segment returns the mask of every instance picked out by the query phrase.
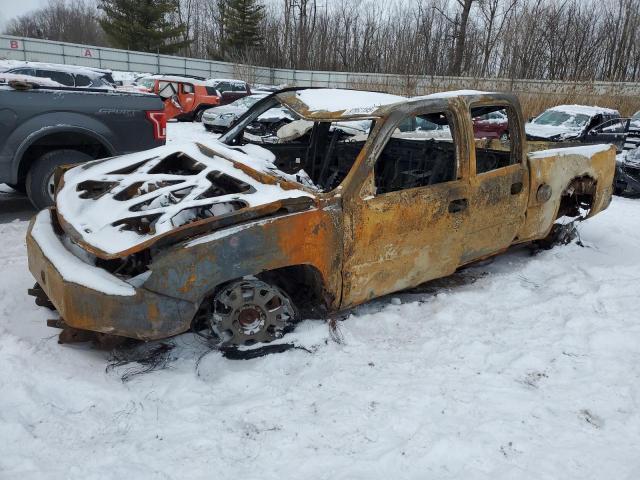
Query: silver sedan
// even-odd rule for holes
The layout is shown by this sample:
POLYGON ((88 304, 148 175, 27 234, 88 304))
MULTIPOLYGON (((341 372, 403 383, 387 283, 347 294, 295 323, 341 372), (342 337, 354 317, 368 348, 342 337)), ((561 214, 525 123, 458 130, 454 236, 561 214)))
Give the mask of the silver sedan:
POLYGON ((249 109, 255 103, 266 96, 262 94, 256 94, 241 98, 229 104, 208 109, 204 113, 202 117, 202 122, 204 126, 208 131, 219 132, 224 132, 235 120, 249 109))

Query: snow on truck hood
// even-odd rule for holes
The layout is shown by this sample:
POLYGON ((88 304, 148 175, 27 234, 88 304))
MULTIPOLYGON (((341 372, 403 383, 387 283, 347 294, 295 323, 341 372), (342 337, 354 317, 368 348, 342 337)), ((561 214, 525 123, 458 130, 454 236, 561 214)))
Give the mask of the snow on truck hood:
POLYGON ((57 193, 56 204, 59 215, 80 237, 83 242, 110 256, 116 256, 186 224, 199 220, 231 214, 236 211, 282 200, 303 197, 315 198, 312 193, 294 187, 287 181, 295 178, 277 170, 271 161, 271 153, 254 145, 231 147, 214 140, 206 144, 196 143, 174 144, 110 159, 100 160, 81 165, 65 172, 63 185, 57 193), (273 183, 258 180, 261 174, 267 174, 273 183))

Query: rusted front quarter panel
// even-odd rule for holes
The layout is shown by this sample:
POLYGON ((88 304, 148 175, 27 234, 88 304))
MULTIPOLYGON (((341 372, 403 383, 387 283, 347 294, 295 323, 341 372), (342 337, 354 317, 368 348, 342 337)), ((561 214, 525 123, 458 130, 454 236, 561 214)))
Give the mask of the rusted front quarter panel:
POLYGON ((145 284, 145 288, 161 293, 174 295, 187 301, 199 303, 218 286, 228 281, 245 276, 289 266, 304 265, 313 266, 320 274, 331 302, 329 308, 337 308, 341 288, 342 230, 341 211, 338 204, 258 221, 234 227, 228 230, 200 236, 167 249, 156 258, 151 267, 153 273, 145 284))
POLYGON ((29 269, 56 308, 66 324, 74 328, 130 337, 145 340, 154 340, 177 334, 186 330, 197 309, 197 304, 162 295, 139 288, 133 296, 109 295, 65 280, 48 258, 31 235, 34 219, 28 230, 27 241, 29 269))

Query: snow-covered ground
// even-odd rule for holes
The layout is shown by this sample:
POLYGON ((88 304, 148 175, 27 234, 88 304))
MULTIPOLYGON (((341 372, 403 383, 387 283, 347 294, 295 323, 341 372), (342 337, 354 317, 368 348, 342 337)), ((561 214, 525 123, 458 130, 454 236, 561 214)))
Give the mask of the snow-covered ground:
MULTIPOLYGON (((136 376, 124 384, 120 377, 135 364, 106 371, 109 354, 83 345, 57 345, 56 331, 44 325, 53 314, 34 305, 26 291, 34 282, 27 269, 24 236, 30 212, 21 196, 0 192, 0 470, 0 478, 165 479, 283 478, 334 479, 637 479, 640 472, 640 201, 615 198, 608 210, 580 226, 583 248, 575 244, 532 255, 523 247, 419 290, 378 300, 361 307, 339 323, 340 344, 333 339, 325 322, 305 320, 289 339, 306 348, 246 361, 227 360, 214 351, 197 360, 207 349, 200 339, 190 334, 175 338, 167 369, 136 376)), ((201 124, 169 124, 170 139, 204 138, 201 124)))

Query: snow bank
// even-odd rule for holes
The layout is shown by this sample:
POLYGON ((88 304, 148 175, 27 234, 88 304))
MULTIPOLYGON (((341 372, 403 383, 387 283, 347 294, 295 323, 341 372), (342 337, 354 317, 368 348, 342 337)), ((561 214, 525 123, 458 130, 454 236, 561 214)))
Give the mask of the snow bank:
POLYGON ((371 479, 379 478, 502 479, 579 478, 585 480, 634 477, 640 467, 640 414, 636 406, 640 386, 633 380, 640 376, 640 327, 634 314, 640 307, 637 289, 640 278, 640 207, 637 202, 616 198, 609 210, 582 225, 581 236, 586 248, 571 245, 533 256, 519 249, 485 265, 468 269, 434 293, 405 293, 366 304, 337 325, 343 344, 334 343, 323 321, 306 321, 288 338, 311 351, 296 350, 248 361, 229 361, 212 351, 195 364, 207 347, 190 334, 177 337, 168 370, 142 375, 123 385, 118 377, 135 364, 105 374, 108 354, 81 346, 58 345, 53 330, 44 326, 51 313, 36 307, 24 292, 34 282, 26 270, 23 236, 26 222, 1 224, 0 233, 8 246, 0 254, 4 274, 0 279, 0 382, 4 392, 0 399, 0 438, 12 440, 0 443, 0 469, 7 478, 210 478, 213 471, 219 479, 244 478, 289 478, 292 472, 308 478, 371 479))
MULTIPOLYGON (((28 272, 24 240, 26 221, 0 222, 0 269, 0 446, 0 477, 28 480, 45 478, 134 479, 278 479, 296 476, 314 479, 435 479, 446 480, 636 479, 640 470, 640 382, 640 323, 636 312, 640 311, 640 202, 615 197, 609 209, 579 226, 584 249, 574 244, 533 255, 521 248, 418 290, 367 303, 338 322, 339 345, 321 320, 306 320, 287 339, 307 348, 247 361, 228 361, 215 351, 197 359, 208 350, 198 337, 188 334, 176 338, 168 369, 143 375, 123 384, 119 377, 136 364, 105 373, 109 354, 83 345, 57 345, 56 330, 44 326, 52 312, 35 306, 25 292, 35 281, 28 272)), ((0 214, 20 216, 13 195, 0 194, 0 214)), ((187 126, 204 131, 200 124, 169 124, 169 142, 187 126)))

